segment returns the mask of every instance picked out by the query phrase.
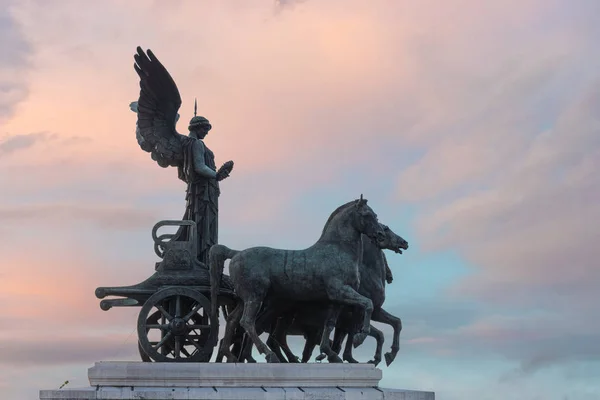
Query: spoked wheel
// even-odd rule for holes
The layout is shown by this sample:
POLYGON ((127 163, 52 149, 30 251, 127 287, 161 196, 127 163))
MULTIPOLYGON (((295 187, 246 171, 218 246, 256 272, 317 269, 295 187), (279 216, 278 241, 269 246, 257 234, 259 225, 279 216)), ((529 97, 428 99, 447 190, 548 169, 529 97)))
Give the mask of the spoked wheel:
POLYGON ((144 355, 153 361, 162 362, 209 362, 218 338, 218 320, 210 316, 210 301, 198 291, 185 287, 170 287, 157 292, 148 299, 142 307, 138 317, 138 339, 140 351, 143 360, 146 361, 144 355))
MULTIPOLYGON (((161 312, 157 310, 156 309, 146 320, 146 326, 150 325, 158 324, 161 317, 161 312)), ((141 344, 138 339, 138 351, 141 358, 143 362, 152 362, 152 360, 145 352, 141 344)), ((150 329, 146 328, 146 334, 148 334, 149 330, 150 329)))

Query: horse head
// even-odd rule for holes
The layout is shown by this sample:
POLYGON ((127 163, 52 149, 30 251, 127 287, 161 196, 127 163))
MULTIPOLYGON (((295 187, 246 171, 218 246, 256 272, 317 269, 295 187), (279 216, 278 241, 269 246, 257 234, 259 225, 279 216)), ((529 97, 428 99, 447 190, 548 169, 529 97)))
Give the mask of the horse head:
POLYGON ((382 226, 379 222, 376 214, 371 207, 367 205, 367 200, 363 198, 362 193, 360 199, 356 200, 353 209, 354 222, 353 225, 357 231, 367 236, 371 239, 376 241, 383 240, 385 233, 382 226))
POLYGON ((383 235, 378 235, 376 239, 376 243, 379 248, 391 250, 397 253, 402 254, 402 250, 408 250, 408 242, 400 236, 391 230, 388 226, 381 224, 381 228, 383 232, 383 235))

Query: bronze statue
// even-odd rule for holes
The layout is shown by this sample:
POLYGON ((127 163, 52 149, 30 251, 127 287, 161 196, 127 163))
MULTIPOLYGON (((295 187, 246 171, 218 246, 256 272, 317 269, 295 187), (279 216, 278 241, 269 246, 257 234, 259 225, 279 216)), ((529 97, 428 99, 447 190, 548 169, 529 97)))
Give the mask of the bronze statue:
MULTIPOLYGON (((200 264, 207 266, 209 248, 218 242, 218 199, 220 191, 218 182, 228 177, 233 167, 233 161, 226 162, 217 171, 213 152, 204 144, 204 139, 212 127, 209 121, 204 117, 196 115, 197 105, 195 101, 194 116, 188 125, 189 137, 177 133, 175 125, 179 118, 178 110, 181 104, 181 98, 177 87, 169 73, 149 49, 146 54, 138 47, 134 67, 140 78, 140 96, 138 101, 130 103, 130 108, 137 113, 136 136, 140 147, 145 151, 151 153, 151 157, 162 167, 177 166, 179 178, 187 183, 186 209, 182 220, 190 220, 196 223, 197 235, 197 259, 200 264)), ((189 226, 181 226, 173 240, 186 240, 189 236, 189 226)))
POLYGON ((229 176, 234 162, 228 161, 217 170, 214 155, 203 141, 212 127, 207 119, 198 115, 196 102, 187 137, 175 131, 181 99, 177 86, 165 68, 149 49, 146 53, 138 46, 134 67, 140 79, 140 97, 129 106, 137 114, 136 133, 137 143, 162 167, 177 166, 179 178, 187 183, 186 208, 182 220, 159 221, 152 230, 155 253, 161 259, 152 275, 141 283, 127 286, 96 288, 96 296, 101 300, 100 307, 105 311, 115 307, 142 307, 138 317, 138 345, 141 359, 148 362, 209 362, 219 339, 219 308, 228 322, 216 360, 223 359, 255 362, 250 353, 253 345, 271 362, 287 361, 273 340, 279 339, 289 361, 298 361, 284 341, 287 334, 302 333, 307 340, 303 361, 308 361, 315 345, 320 341, 321 358, 326 356, 330 362, 343 362, 338 355, 344 337, 348 336, 343 357, 353 363, 352 346, 360 346, 368 333, 378 340, 373 363, 379 363, 382 357, 383 334, 371 325, 371 319, 392 325, 394 329, 392 351, 384 356, 389 366, 399 349, 400 319, 385 312, 382 307, 385 297, 385 282, 390 283, 393 278, 381 249, 388 249, 401 253, 409 244, 379 222, 375 213, 362 197, 338 207, 330 216, 318 241, 306 250, 285 250, 258 246, 238 252, 218 244, 218 212, 219 182, 229 176), (176 234, 158 234, 162 226, 179 226, 176 234), (270 343, 265 344, 257 335, 266 331, 271 332, 270 343), (225 259, 230 259, 230 276, 223 274, 225 259), (329 338, 335 328, 335 341, 329 338))

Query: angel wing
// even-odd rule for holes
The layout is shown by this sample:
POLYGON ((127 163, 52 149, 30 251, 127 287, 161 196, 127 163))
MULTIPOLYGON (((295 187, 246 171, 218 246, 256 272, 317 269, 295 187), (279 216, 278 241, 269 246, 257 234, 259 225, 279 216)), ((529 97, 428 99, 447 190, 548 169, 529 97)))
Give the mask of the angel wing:
POLYGON ((137 52, 134 56, 135 62, 134 67, 140 78, 140 95, 135 108, 138 116, 136 134, 140 147, 145 151, 151 153, 152 157, 161 167, 174 166, 180 165, 183 160, 183 144, 187 137, 178 133, 175 127, 178 117, 178 111, 181 105, 181 98, 176 84, 166 69, 151 51, 144 52, 141 47, 137 47, 137 52))

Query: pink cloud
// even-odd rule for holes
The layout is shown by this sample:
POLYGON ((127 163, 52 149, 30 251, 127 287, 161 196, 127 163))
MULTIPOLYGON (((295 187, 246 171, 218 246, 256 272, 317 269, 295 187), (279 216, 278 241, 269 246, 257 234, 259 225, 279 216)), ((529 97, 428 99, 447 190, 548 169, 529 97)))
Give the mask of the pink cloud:
MULTIPOLYGON (((417 321, 406 331, 408 348, 422 347, 441 357, 498 353, 517 363, 539 365, 538 360, 584 359, 598 329, 589 319, 597 296, 596 239, 598 146, 597 88, 588 85, 596 76, 595 44, 581 32, 578 22, 553 21, 558 4, 539 1, 485 3, 473 1, 407 3, 383 1, 309 1, 275 14, 271 3, 256 0, 244 2, 179 2, 166 7, 158 3, 105 1, 100 4, 65 1, 60 6, 37 2, 14 4, 13 15, 31 48, 31 69, 14 81, 25 83, 28 96, 11 105, 11 117, 1 128, 11 137, 47 131, 55 139, 38 142, 0 158, 2 198, 3 222, 3 265, 15 266, 2 275, 0 293, 5 293, 8 327, 2 326, 2 337, 23 336, 23 344, 33 348, 34 329, 41 323, 56 334, 40 347, 73 341, 73 352, 89 346, 96 358, 133 330, 137 310, 100 311, 93 291, 96 286, 136 283, 150 275, 154 260, 146 231, 144 256, 128 262, 118 251, 134 258, 142 239, 132 233, 117 249, 104 247, 121 231, 95 232, 102 222, 125 219, 129 227, 139 228, 165 217, 180 217, 185 189, 173 169, 161 169, 138 147, 134 137, 135 116, 127 109, 139 90, 131 59, 136 46, 151 47, 173 75, 183 96, 181 131, 192 114, 192 99, 198 96, 200 113, 210 119, 215 129, 206 141, 220 163, 233 158, 237 167, 222 187, 223 225, 244 232, 243 243, 256 244, 258 232, 247 233, 257 222, 282 224, 262 235, 289 231, 286 205, 313 188, 325 188, 341 196, 367 183, 361 176, 397 183, 402 190, 397 199, 419 205, 420 248, 456 250, 478 271, 453 289, 453 296, 518 308, 535 306, 547 309, 551 317, 523 319, 501 315, 474 322, 454 332, 448 327, 433 333, 417 321), (24 229, 46 225, 33 241, 24 229), (348 188, 339 183, 340 175, 358 177, 348 188), (425 152, 424 157, 401 171, 413 158, 413 152, 425 152), (115 336, 99 338, 89 331, 106 331, 115 336), (87 142, 66 144, 73 138, 87 138, 87 142), (557 349, 546 359, 539 357, 550 349, 557 349)), ((440 379, 425 374, 421 381, 432 387, 440 379)), ((1 70, 0 83, 15 76, 1 70)), ((388 192, 369 194, 375 200, 388 192)))
POLYGON ((475 292, 485 297, 524 299, 519 295, 506 296, 490 288, 505 291, 508 286, 526 291, 528 287, 534 286, 541 290, 572 292, 576 288, 595 291, 592 277, 596 275, 595 260, 598 256, 594 242, 599 230, 593 222, 600 214, 596 199, 600 194, 599 181, 593 172, 599 144, 596 139, 598 122, 594 114, 578 109, 588 102, 588 95, 579 104, 568 110, 553 130, 541 135, 531 143, 524 154, 506 168, 506 174, 497 180, 489 180, 490 188, 479 193, 466 195, 447 205, 439 207, 421 220, 422 237, 427 238, 430 246, 436 248, 451 246, 460 249, 467 259, 484 271, 469 278, 457 291, 463 293, 475 292))

